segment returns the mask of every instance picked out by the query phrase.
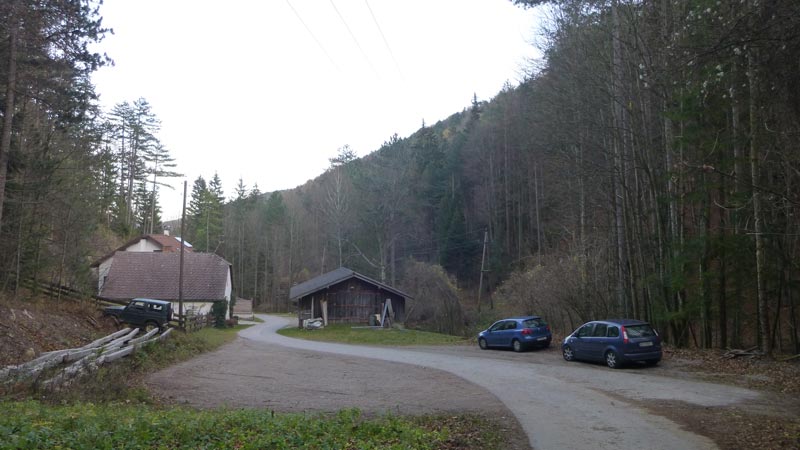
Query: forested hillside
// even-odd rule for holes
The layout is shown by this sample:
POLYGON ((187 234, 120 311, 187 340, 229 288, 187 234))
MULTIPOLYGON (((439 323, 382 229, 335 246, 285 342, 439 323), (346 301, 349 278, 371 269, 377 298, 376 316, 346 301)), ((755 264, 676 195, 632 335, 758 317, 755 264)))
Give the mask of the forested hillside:
MULTIPOLYGON (((800 2, 789 0, 514 1, 522 7, 544 4, 550 13, 536 40, 546 53, 518 86, 510 84, 491 100, 473 98, 471 106, 435 124, 424 124, 411 137, 389 136, 381 148, 360 159, 345 145, 331 157, 328 171, 294 190, 264 194, 243 180, 227 198, 216 175, 193 181, 185 236, 199 251, 215 251, 234 264, 236 292, 268 310, 289 310, 288 291, 293 284, 344 265, 414 293, 417 320, 456 333, 480 311, 499 304, 508 312, 545 314, 562 332, 588 319, 623 316, 652 320, 671 343, 704 347, 759 346, 764 350, 800 351, 798 283, 800 171, 800 2)), ((55 1, 38 10, 33 2, 15 1, 0 4, 0 107, 4 111, 0 144, 0 271, 4 290, 12 291, 21 280, 35 278, 88 287, 88 261, 103 244, 159 228, 158 181, 175 174, 168 153, 157 140, 158 122, 143 99, 98 112, 88 75, 106 60, 86 50, 105 33, 94 12, 73 2, 55 1)))

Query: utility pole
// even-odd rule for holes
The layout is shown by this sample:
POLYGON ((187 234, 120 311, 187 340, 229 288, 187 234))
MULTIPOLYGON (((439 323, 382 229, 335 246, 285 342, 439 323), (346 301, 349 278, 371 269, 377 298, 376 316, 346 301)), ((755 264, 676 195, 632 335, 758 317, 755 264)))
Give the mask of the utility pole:
POLYGON ((185 222, 186 202, 187 182, 185 179, 184 183, 183 202, 181 224, 181 237, 180 242, 181 246, 180 251, 179 283, 178 291, 179 311, 179 328, 185 332, 185 326, 183 306, 183 285, 184 263, 184 257, 185 239, 184 228, 185 222))
POLYGON ((479 283, 479 287, 477 307, 479 314, 481 310, 481 301, 483 281, 484 273, 486 270, 484 269, 487 249, 488 239, 488 230, 485 230, 484 237, 482 255, 480 275, 479 283))

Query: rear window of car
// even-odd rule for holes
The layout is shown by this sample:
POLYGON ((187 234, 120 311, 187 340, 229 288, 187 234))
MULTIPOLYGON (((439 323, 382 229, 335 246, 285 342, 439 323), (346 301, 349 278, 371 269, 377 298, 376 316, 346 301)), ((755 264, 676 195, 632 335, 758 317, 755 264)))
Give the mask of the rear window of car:
POLYGON ((539 318, 534 318, 530 319, 527 319, 523 321, 523 326, 526 328, 530 328, 546 326, 548 324, 543 319, 539 318))
POLYGON ((633 325, 625 326, 627 333, 629 338, 652 337, 656 336, 656 334, 652 327, 648 324, 644 324, 640 325, 633 325))

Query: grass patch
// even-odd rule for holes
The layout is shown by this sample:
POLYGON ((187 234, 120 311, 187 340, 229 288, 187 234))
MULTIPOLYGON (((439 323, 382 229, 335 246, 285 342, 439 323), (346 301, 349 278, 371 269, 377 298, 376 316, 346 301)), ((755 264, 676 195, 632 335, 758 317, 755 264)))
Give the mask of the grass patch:
POLYGON ((99 405, 88 403, 69 405, 49 405, 33 401, 0 403, 0 447, 7 449, 40 448, 90 448, 105 449, 128 448, 223 448, 316 449, 330 448, 343 449, 492 449, 505 447, 504 439, 490 420, 473 416, 431 416, 411 418, 388 416, 366 419, 356 410, 345 410, 333 415, 276 414, 258 410, 195 410, 184 408, 156 408, 142 405, 116 404, 99 405))
POLYGON ((450 335, 414 330, 403 329, 361 328, 354 328, 348 324, 334 324, 318 330, 306 330, 294 327, 289 327, 278 330, 279 334, 289 337, 319 341, 326 341, 353 344, 403 346, 418 345, 449 345, 467 342, 464 338, 450 335))

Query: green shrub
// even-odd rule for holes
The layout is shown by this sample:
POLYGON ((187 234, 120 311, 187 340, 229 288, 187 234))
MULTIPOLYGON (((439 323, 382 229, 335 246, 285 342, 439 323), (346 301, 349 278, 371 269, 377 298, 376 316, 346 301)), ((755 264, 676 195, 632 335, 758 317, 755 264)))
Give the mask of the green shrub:
POLYGON ((214 326, 217 328, 226 328, 225 318, 227 309, 227 305, 225 301, 215 301, 212 306, 212 313, 214 320, 214 326))

